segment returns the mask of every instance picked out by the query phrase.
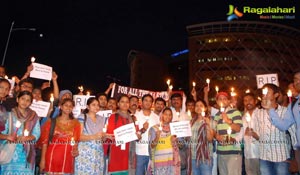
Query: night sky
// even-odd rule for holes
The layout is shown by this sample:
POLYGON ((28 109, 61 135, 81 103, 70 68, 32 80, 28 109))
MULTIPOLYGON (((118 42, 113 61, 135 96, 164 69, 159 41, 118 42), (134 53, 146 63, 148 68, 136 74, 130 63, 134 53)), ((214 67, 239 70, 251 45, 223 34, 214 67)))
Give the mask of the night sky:
MULTIPOLYGON (((246 5, 261 7, 267 6, 296 7, 296 19, 288 20, 268 20, 262 21, 286 24, 300 29, 299 17, 299 0, 273 1, 263 1, 253 2, 241 1, 221 2, 217 0, 203 1, 199 0, 173 1, 139 1, 135 0, 125 1, 77 0, 61 0, 56 2, 43 0, 25 1, 1 1, 0 55, 2 59, 7 38, 12 21, 16 21, 14 28, 36 28, 36 32, 28 31, 16 31, 12 32, 6 56, 5 65, 9 76, 16 75, 21 77, 30 63, 30 57, 35 56, 38 63, 52 66, 59 76, 59 84, 61 89, 69 88, 76 93, 78 85, 83 85, 86 89, 90 89, 92 93, 104 91, 111 81, 110 77, 114 77, 121 81, 117 84, 129 86, 130 71, 127 62, 127 55, 131 49, 143 51, 157 55, 168 55, 188 48, 186 26, 205 22, 226 21, 229 3, 239 7, 246 5), (41 32, 44 37, 39 37, 41 32)), ((242 20, 255 20, 260 21, 256 15, 245 15, 242 20)))

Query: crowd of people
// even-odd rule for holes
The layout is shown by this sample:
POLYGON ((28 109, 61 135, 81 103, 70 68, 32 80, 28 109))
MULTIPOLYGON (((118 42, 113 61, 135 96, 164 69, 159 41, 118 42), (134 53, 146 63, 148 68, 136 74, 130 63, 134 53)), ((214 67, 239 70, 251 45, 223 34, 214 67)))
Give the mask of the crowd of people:
POLYGON ((36 112, 30 108, 33 100, 42 101, 49 101, 43 98, 43 92, 50 86, 49 82, 44 82, 39 88, 35 88, 33 80, 28 77, 33 65, 30 65, 21 80, 16 77, 16 82, 13 94, 9 95, 11 84, 5 77, 5 67, 0 67, 0 138, 0 175, 17 174, 87 174, 94 175, 105 174, 120 175, 124 174, 149 175, 218 175, 239 175, 243 174, 252 175, 278 175, 299 174, 300 150, 300 70, 294 74, 294 81, 289 86, 293 96, 289 103, 283 103, 289 100, 281 100, 284 96, 280 87, 273 84, 266 84, 262 87, 264 91, 258 100, 258 95, 248 91, 242 95, 243 104, 241 108, 237 106, 236 97, 223 90, 216 94, 214 104, 208 98, 210 91, 209 87, 204 87, 204 97, 199 99, 194 87, 187 98, 181 93, 173 92, 168 88, 169 97, 167 101, 159 97, 155 99, 150 94, 146 94, 140 99, 136 96, 121 95, 118 99, 108 97, 114 83, 110 84, 106 91, 88 99, 85 108, 78 117, 73 115, 74 102, 72 98, 73 94, 70 90, 60 90, 57 81, 58 75, 53 71, 51 88, 54 99, 50 106, 47 116, 38 116, 36 112), (119 144, 115 141, 114 132, 117 128, 134 123, 136 140, 125 143, 119 144), (191 130, 191 137, 179 137, 171 134, 171 124, 180 121, 189 121, 191 130), (108 119, 97 112, 111 109, 112 113, 108 119))

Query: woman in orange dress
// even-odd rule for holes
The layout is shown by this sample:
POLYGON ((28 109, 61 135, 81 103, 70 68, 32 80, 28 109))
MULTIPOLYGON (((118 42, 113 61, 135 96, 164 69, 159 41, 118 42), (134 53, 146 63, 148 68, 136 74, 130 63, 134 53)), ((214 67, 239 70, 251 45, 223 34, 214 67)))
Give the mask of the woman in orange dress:
POLYGON ((48 120, 45 124, 42 129, 42 135, 39 142, 42 144, 42 149, 40 166, 40 170, 49 174, 72 174, 74 171, 74 157, 78 155, 78 151, 77 144, 80 138, 81 127, 79 122, 76 118, 75 120, 72 111, 75 102, 71 99, 67 98, 62 101, 60 105, 60 111, 58 117, 54 119, 48 120))

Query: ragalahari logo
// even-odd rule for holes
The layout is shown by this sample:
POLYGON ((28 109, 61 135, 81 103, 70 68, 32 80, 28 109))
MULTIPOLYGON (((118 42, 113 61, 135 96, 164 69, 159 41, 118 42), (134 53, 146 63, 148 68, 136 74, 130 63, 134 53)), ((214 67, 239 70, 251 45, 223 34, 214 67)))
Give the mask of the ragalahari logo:
POLYGON ((243 16, 243 13, 238 11, 236 6, 235 8, 233 5, 229 5, 229 12, 227 14, 228 18, 227 16, 227 21, 232 21, 233 19, 237 19, 243 16))

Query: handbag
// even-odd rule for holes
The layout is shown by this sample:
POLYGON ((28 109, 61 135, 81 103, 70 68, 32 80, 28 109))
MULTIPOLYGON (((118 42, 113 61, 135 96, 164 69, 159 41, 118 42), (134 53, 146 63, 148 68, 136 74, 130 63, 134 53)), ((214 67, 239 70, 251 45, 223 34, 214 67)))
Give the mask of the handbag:
MULTIPOLYGON (((5 143, 0 145, 0 165, 9 163, 12 160, 16 146, 16 144, 15 143, 11 143, 7 142, 5 143)), ((9 113, 9 119, 8 117, 9 123, 9 130, 8 134, 11 134, 12 132, 12 127, 13 129, 12 123, 13 125, 11 113, 9 113)))

